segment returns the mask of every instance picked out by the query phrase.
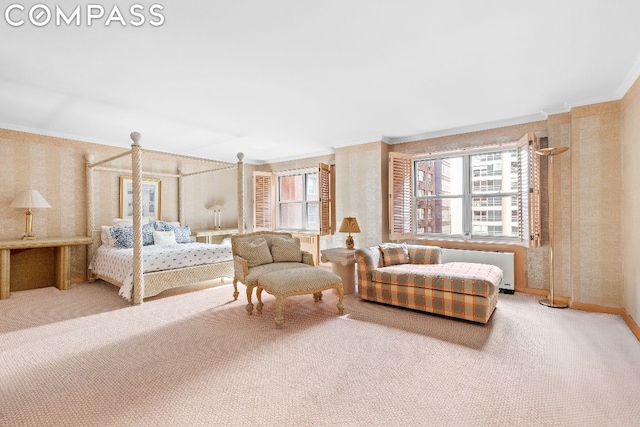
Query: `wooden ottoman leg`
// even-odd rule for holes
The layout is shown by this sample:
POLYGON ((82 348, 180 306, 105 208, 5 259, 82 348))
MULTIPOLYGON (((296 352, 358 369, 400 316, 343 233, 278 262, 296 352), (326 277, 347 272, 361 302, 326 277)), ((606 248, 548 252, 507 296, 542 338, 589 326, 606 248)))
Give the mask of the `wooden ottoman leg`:
POLYGON ((313 295, 315 302, 322 300, 322 292, 314 292, 313 295))
POLYGON ((245 308, 248 314, 251 315, 253 310, 254 306, 252 302, 252 297, 253 287, 255 286, 250 286, 248 285, 246 290, 247 300, 248 302, 245 308))
POLYGON ((256 293, 258 303, 256 307, 257 311, 261 313, 262 310, 264 305, 261 297, 263 289, 262 287, 258 286, 256 293))
POLYGON ((342 315, 344 311, 343 301, 344 293, 344 289, 342 285, 336 288, 336 289, 338 293, 339 299, 337 306, 338 310, 340 315, 342 315))
MULTIPOLYGON (((234 288, 234 292, 233 294, 234 300, 237 300, 239 295, 237 284, 238 282, 237 278, 234 278, 233 283, 234 288)), ((221 277, 221 281, 222 283, 222 279, 221 277)))
POLYGON ((278 329, 282 329, 283 325, 284 318, 283 313, 283 301, 285 297, 280 295, 278 295, 277 297, 276 295, 275 308, 275 320, 276 328, 278 329))

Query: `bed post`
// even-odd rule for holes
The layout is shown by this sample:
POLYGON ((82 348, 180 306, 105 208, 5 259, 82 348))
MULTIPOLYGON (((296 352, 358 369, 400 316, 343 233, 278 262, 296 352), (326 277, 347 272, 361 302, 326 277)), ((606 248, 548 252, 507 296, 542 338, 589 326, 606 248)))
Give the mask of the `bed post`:
POLYGON ((133 252, 134 256, 133 273, 133 304, 139 304, 143 303, 144 291, 143 261, 142 248, 143 244, 142 239, 142 210, 141 197, 142 169, 141 148, 139 141, 141 135, 137 132, 133 132, 129 135, 133 141, 132 148, 132 187, 133 192, 132 196, 133 236, 133 252))
POLYGON ((244 203, 244 166, 243 162, 244 154, 240 152, 236 154, 238 159, 237 170, 237 182, 238 190, 237 188, 238 198, 238 234, 244 234, 245 230, 244 203))
POLYGON ((185 223, 184 212, 184 179, 181 168, 180 166, 178 169, 178 220, 182 227, 185 223))
POLYGON ((87 203, 86 207, 87 227, 87 236, 92 238, 93 240, 92 244, 87 246, 87 250, 86 271, 88 280, 92 280, 89 267, 97 246, 93 234, 95 226, 94 198, 93 191, 94 186, 93 181, 93 170, 92 163, 95 157, 90 153, 85 154, 86 178, 86 191, 87 203))

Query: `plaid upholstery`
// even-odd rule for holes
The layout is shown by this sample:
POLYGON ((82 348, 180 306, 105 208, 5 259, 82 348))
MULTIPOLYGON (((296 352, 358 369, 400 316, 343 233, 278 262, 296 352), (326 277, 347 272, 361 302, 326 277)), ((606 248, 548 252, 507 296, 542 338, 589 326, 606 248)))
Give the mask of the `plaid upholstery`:
POLYGON ((487 323, 497 303, 498 286, 502 278, 502 271, 497 267, 471 263, 453 263, 441 264, 441 250, 437 247, 414 245, 407 245, 410 260, 410 264, 383 267, 381 251, 376 247, 358 249, 355 254, 357 263, 358 291, 362 299, 374 301, 482 323, 487 323))
POLYGON ((471 295, 488 296, 495 292, 502 279, 502 272, 497 266, 475 263, 454 262, 443 264, 421 265, 414 264, 393 266, 380 268, 373 271, 372 280, 377 282, 414 287, 426 288, 471 295))
POLYGON ((411 245, 407 245, 408 252, 411 264, 441 264, 442 251, 439 247, 431 246, 411 245))
POLYGON ((419 288, 388 284, 377 282, 372 282, 367 286, 359 287, 359 295, 363 299, 407 308, 486 324, 495 308, 497 301, 497 293, 493 298, 448 292, 432 289, 419 288))
POLYGON ((407 248, 406 244, 399 245, 397 244, 388 244, 384 245, 380 245, 379 248, 381 252, 384 266, 391 266, 401 264, 405 264, 409 263, 409 257, 407 248))

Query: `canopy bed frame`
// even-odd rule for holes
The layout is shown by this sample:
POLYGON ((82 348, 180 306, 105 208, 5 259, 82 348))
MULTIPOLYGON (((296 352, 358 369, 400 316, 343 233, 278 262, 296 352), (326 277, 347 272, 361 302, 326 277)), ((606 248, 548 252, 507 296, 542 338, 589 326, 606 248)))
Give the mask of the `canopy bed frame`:
MULTIPOLYGON (((130 173, 132 178, 133 262, 133 284, 132 299, 134 304, 141 304, 145 297, 156 295, 164 290, 192 283, 224 277, 233 277, 233 260, 228 261, 147 273, 144 272, 142 225, 142 160, 143 150, 139 143, 141 134, 134 132, 130 135, 133 142, 130 150, 95 163, 93 155, 86 154, 87 216, 87 234, 93 238, 93 244, 88 247, 88 263, 92 260, 101 242, 101 231, 95 225, 94 171, 100 170, 130 173), (131 154, 131 170, 106 167, 104 165, 131 154)), ((152 176, 169 176, 178 178, 178 215, 180 224, 184 224, 184 179, 190 176, 237 168, 238 192, 238 233, 244 233, 244 153, 237 153, 238 160, 237 164, 154 151, 144 150, 144 152, 213 163, 218 166, 212 169, 184 174, 178 168, 178 174, 153 173, 152 176)), ((107 277, 96 277, 87 267, 89 277, 102 279, 118 286, 123 286, 117 280, 107 277)), ((238 298, 237 286, 234 282, 234 299, 238 298)))

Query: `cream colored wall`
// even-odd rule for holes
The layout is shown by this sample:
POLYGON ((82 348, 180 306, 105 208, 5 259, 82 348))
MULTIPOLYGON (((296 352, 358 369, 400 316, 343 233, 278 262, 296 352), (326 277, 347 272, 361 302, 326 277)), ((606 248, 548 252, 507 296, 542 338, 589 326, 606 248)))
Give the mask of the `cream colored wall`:
MULTIPOLYGON (((571 263, 572 236, 571 232, 572 208, 572 187, 571 182, 572 166, 571 157, 574 151, 571 149, 567 152, 554 158, 554 211, 553 215, 554 235, 553 255, 554 259, 554 287, 557 295, 570 297, 572 288, 571 263)), ((572 143, 571 138, 571 113, 566 113, 549 116, 548 121, 548 145, 552 147, 567 146, 571 147, 572 143)), ((545 251, 541 270, 537 273, 541 276, 544 275, 544 280, 538 282, 536 288, 543 289, 548 289, 550 266, 548 259, 548 251, 545 251)), ((545 220, 544 229, 546 230, 549 222, 545 220)), ((545 236, 546 244, 548 244, 548 236, 545 236)), ((539 254, 533 256, 540 258, 539 254)))
POLYGON ((571 228, 571 275, 572 287, 570 296, 572 301, 614 307, 622 307, 622 247, 621 243, 622 211, 621 138, 620 140, 621 103, 617 101, 574 108, 571 112, 571 180, 567 182, 572 187, 571 228))
MULTIPOLYGON (((86 181, 85 154, 93 154, 96 162, 119 154, 129 149, 107 146, 22 132, 0 129, 0 167, 2 182, 0 186, 0 216, 3 220, 3 225, 0 229, 0 239, 18 239, 24 231, 25 213, 20 209, 8 208, 11 202, 18 192, 32 188, 37 189, 51 205, 50 209, 34 209, 34 233, 40 237, 73 236, 86 236, 86 181)), ((205 206, 210 203, 224 202, 222 217, 222 227, 237 227, 236 169, 185 177, 185 223, 193 229, 206 228, 213 226, 213 215, 205 206)), ((161 158, 147 153, 143 158, 143 170, 153 172, 148 177, 162 179, 162 220, 178 221, 178 178, 152 175, 158 173, 177 174, 178 168, 187 173, 214 167, 211 163, 184 158, 176 159, 161 158)), ((94 176, 95 206, 96 210, 95 225, 109 225, 119 214, 119 177, 127 173, 95 171, 94 176)), ((74 281, 86 277, 86 247, 72 247, 71 277, 74 281)), ((109 163, 109 167, 130 169, 130 156, 109 163)), ((144 135, 141 143, 144 150, 144 135)))
MULTIPOLYGON (((355 247, 364 247, 378 244, 388 240, 388 155, 389 147, 380 141, 361 145, 340 148, 336 149, 336 217, 339 225, 345 216, 355 216, 363 233, 353 234, 355 247)), ((333 243, 333 247, 344 247, 347 235, 343 233, 337 233, 333 243)))
POLYGON ((640 254, 639 246, 640 238, 640 133, 640 79, 638 79, 622 100, 622 120, 621 129, 622 151, 622 226, 620 231, 622 236, 623 293, 623 306, 636 323, 640 325, 640 254))

